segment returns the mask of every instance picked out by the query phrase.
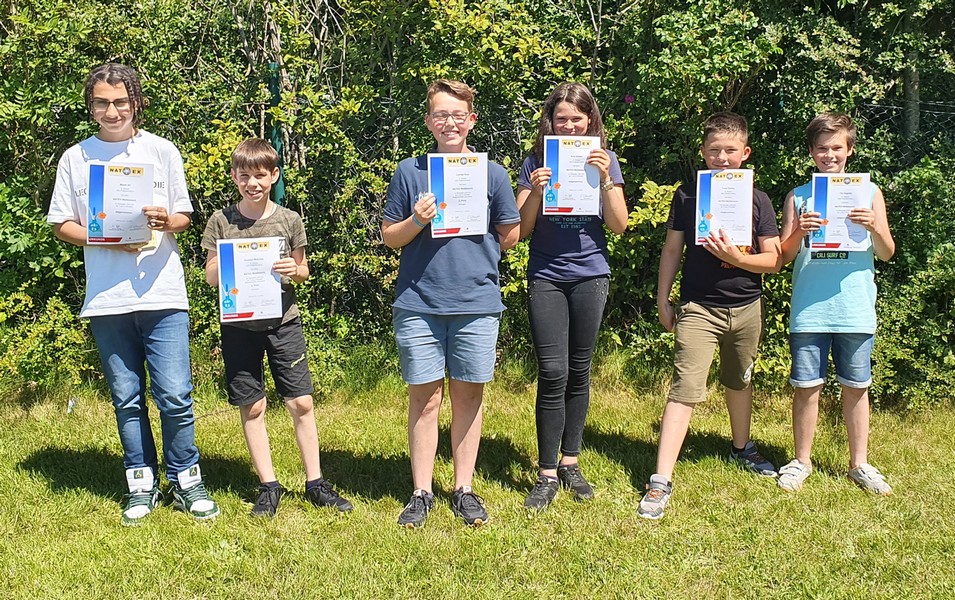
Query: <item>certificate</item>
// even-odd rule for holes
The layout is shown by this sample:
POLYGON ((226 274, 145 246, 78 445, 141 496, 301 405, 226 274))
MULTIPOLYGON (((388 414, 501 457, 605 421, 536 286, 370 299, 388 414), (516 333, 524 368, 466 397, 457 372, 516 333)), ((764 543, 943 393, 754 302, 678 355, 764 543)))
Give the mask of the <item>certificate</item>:
POLYGON ((711 232, 718 232, 721 228, 729 238, 732 244, 739 247, 750 247, 753 243, 752 235, 753 227, 753 171, 749 169, 727 169, 723 170, 703 170, 697 172, 696 237, 696 244, 701 245, 711 232))
POLYGON ((429 191, 435 196, 437 212, 431 223, 431 236, 437 238, 487 234, 489 217, 488 182, 488 158, 486 153, 436 153, 427 155, 429 191))
POLYGON ((141 209, 153 204, 153 164, 116 163, 103 164, 91 164, 89 174, 88 213, 86 238, 89 245, 141 243, 151 240, 153 234, 141 209))
POLYGON ((806 211, 819 213, 822 224, 819 230, 813 232, 810 239, 811 250, 865 251, 870 247, 869 233, 864 227, 849 220, 848 215, 853 208, 872 208, 872 192, 869 173, 839 174, 814 173, 812 184, 812 196, 807 202, 806 211))
POLYGON ((600 148, 600 138, 583 136, 544 136, 544 166, 551 170, 551 178, 544 190, 543 214, 582 215, 599 215, 601 206, 600 175, 596 166, 585 164, 591 151, 600 148))
POLYGON ((217 249, 219 268, 220 322, 233 322, 283 317, 281 277, 272 270, 273 264, 281 258, 285 243, 284 237, 266 237, 260 238, 217 240, 217 249))

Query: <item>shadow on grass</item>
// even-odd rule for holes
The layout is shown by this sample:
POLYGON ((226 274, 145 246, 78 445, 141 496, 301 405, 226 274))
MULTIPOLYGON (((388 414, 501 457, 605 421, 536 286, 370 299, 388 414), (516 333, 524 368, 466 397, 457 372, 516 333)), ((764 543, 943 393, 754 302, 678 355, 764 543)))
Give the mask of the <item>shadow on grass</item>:
MULTIPOLYGON (((658 430, 653 440, 636 439, 620 433, 601 430, 588 424, 584 433, 584 443, 589 449, 600 453, 623 466, 635 488, 641 491, 651 475, 655 472, 657 450, 658 430)), ((684 442, 678 462, 697 462, 701 460, 713 458, 727 459, 731 443, 730 438, 711 432, 698 432, 691 429, 684 442)), ((788 461, 785 448, 754 439, 757 447, 764 457, 778 467, 788 461)))
MULTIPOLYGON (((361 453, 326 448, 321 451, 322 473, 345 495, 351 492, 373 500, 391 497, 404 502, 413 490, 411 463, 407 453, 388 455, 361 453)), ((511 473, 529 473, 533 468, 528 458, 507 439, 483 437, 481 443, 476 469, 479 475, 486 480, 499 482, 502 486, 520 489, 529 489, 531 485, 527 480, 512 478, 511 473)), ((439 432, 437 458, 452 461, 449 429, 442 427, 439 432)), ((438 488, 434 491, 449 493, 453 490, 438 488)))
MULTIPOLYGON (((106 448, 86 448, 82 449, 47 447, 34 452, 19 463, 19 468, 46 480, 49 487, 54 493, 72 490, 85 490, 98 496, 119 500, 127 490, 122 455, 106 448)), ((210 491, 246 494, 248 489, 257 485, 257 479, 247 463, 207 454, 200 458, 205 485, 210 491)))

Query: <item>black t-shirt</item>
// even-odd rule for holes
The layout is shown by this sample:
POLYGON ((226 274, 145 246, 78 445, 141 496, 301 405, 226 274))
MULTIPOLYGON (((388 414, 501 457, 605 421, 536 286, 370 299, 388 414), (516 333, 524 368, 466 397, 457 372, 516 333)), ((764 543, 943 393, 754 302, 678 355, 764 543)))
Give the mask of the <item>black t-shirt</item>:
MULTIPOLYGON (((758 299, 761 294, 761 275, 722 262, 703 247, 695 244, 696 234, 696 183, 684 183, 675 191, 666 225, 668 229, 683 232, 685 248, 680 295, 681 301, 691 301, 710 306, 729 308, 746 305, 758 299)), ((754 189, 753 230, 753 240, 757 247, 740 248, 744 254, 756 254, 760 252, 758 237, 779 236, 775 212, 769 198, 764 192, 754 189)))

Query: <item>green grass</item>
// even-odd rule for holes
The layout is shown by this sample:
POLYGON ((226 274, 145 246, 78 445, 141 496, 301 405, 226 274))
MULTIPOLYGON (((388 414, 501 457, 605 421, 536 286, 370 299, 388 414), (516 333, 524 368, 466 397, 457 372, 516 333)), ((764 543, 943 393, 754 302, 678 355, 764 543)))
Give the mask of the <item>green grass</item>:
MULTIPOLYGON (((485 497, 492 521, 473 531, 453 519, 447 504, 452 478, 445 413, 436 476, 438 501, 425 530, 405 532, 394 523, 410 492, 404 387, 394 374, 383 375, 375 386, 365 377, 359 391, 340 391, 319 400, 317 408, 324 472, 356 506, 347 518, 309 506, 300 495, 303 479, 289 419, 280 405, 270 407, 268 422, 279 479, 297 492, 285 498, 275 521, 251 520, 247 515, 255 483, 236 414, 222 400, 215 384, 197 381, 197 436, 209 489, 223 510, 213 523, 196 523, 165 506, 135 530, 119 527, 119 501, 124 488, 121 455, 111 409, 102 391, 86 390, 71 414, 67 414, 65 392, 27 401, 0 399, 0 598, 327 598, 507 597, 632 598, 878 598, 955 596, 955 492, 951 483, 955 409, 946 406, 921 415, 879 412, 873 416, 870 459, 887 474, 897 493, 891 498, 868 497, 844 478, 847 453, 838 407, 830 399, 816 440, 816 470, 801 493, 790 494, 725 462, 729 425, 717 394, 697 412, 676 476, 675 496, 665 519, 652 524, 635 516, 639 491, 653 467, 661 391, 637 389, 622 376, 622 359, 611 355, 598 373, 581 462, 597 493, 592 503, 576 504, 563 492, 547 512, 531 519, 520 506, 533 480, 536 455, 532 385, 521 365, 507 366, 487 391, 484 434, 475 487, 485 497)), ((792 453, 787 397, 767 396, 758 398, 753 437, 778 465, 792 453)))

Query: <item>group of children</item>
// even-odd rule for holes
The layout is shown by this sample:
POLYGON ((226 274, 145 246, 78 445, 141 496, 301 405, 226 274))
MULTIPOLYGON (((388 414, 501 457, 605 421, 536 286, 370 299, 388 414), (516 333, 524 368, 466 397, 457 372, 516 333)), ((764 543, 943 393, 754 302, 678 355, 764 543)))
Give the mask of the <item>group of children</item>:
MULTIPOLYGON (((580 502, 594 497, 577 461, 590 400, 591 361, 610 284, 606 229, 620 235, 629 221, 619 161, 607 145, 600 112, 590 91, 579 83, 563 83, 545 100, 534 149, 520 170, 516 198, 505 168, 491 161, 487 181, 488 230, 480 236, 432 237, 430 227, 440 208, 429 189, 427 154, 401 161, 389 185, 380 232, 386 246, 402 250, 392 320, 403 377, 409 388, 408 437, 414 490, 397 523, 406 528, 422 527, 435 504, 432 483, 445 381, 452 408, 451 444, 454 469, 452 512, 470 526, 488 521, 485 503, 471 488, 482 429, 483 387, 493 376, 502 303, 498 265, 502 253, 530 235, 528 278, 530 326, 539 369, 536 408, 539 474, 524 503, 532 511, 546 509, 563 486, 580 502), (586 159, 599 176, 600 214, 570 217, 542 213, 543 196, 553 174, 543 161, 544 137, 553 135, 599 137, 602 145, 586 159)), ((811 472, 810 450, 831 347, 842 392, 850 449, 849 479, 878 495, 892 492, 881 473, 867 463, 869 365, 875 328, 874 255, 885 261, 895 252, 881 192, 873 185, 871 208, 853 209, 848 218, 870 232, 870 250, 813 260, 804 239, 823 224, 819 214, 803 210, 810 185, 794 189, 785 200, 782 235, 766 193, 753 192, 753 247, 737 248, 722 231, 711 232, 702 246, 695 242, 695 187, 683 184, 674 195, 660 264, 658 303, 660 324, 674 332, 674 376, 663 417, 656 467, 637 512, 649 520, 662 517, 672 494, 672 475, 695 404, 705 399, 707 374, 716 348, 733 433, 729 457, 762 476, 777 477, 776 468, 758 452, 750 438, 753 366, 762 324, 761 276, 795 259, 791 327, 795 459, 778 471, 778 487, 795 492, 811 472), (669 295, 682 261, 680 303, 674 308, 669 295)), ((147 102, 134 69, 109 63, 93 70, 85 86, 85 102, 100 131, 66 151, 60 161, 48 218, 58 238, 84 248, 87 286, 80 317, 89 319, 113 400, 129 491, 123 502, 122 523, 136 526, 160 503, 159 462, 148 419, 146 376, 160 416, 166 472, 175 506, 202 520, 216 517, 220 510, 205 490, 194 436, 185 280, 174 234, 190 226, 192 212, 180 154, 172 144, 139 128, 147 102), (153 165, 153 199, 142 211, 154 240, 142 244, 88 245, 90 165, 120 162, 153 165)), ((305 229, 299 215, 271 201, 270 192, 279 175, 277 153, 266 141, 250 138, 234 149, 230 173, 241 199, 211 216, 200 244, 208 252, 205 268, 208 284, 218 287, 217 239, 278 237, 285 241, 282 257, 271 268, 282 280, 282 317, 220 325, 229 404, 236 405, 259 486, 251 514, 274 517, 285 490, 274 475, 265 420, 264 357, 291 417, 305 472, 305 497, 313 504, 346 513, 353 508, 322 475, 306 345, 293 285, 309 278, 305 229)), ((429 152, 470 153, 466 138, 475 125, 474 90, 460 81, 438 80, 428 88, 424 122, 436 141, 429 152)), ((708 169, 738 169, 750 155, 745 118, 720 112, 706 121, 701 152, 708 169)), ((855 128, 845 115, 824 114, 807 129, 810 152, 820 172, 842 173, 855 143, 855 128)))

